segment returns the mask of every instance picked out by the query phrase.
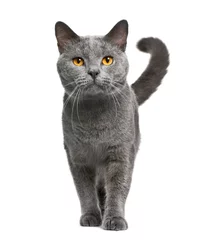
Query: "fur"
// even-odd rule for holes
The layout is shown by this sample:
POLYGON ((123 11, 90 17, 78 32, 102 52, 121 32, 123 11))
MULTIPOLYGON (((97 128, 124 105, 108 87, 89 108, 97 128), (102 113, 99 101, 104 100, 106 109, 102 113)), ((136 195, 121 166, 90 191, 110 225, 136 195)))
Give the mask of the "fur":
POLYGON ((128 31, 128 25, 126 20, 122 20, 114 26, 108 34, 102 37, 93 36, 81 37, 72 31, 68 26, 61 22, 56 23, 56 34, 60 56, 57 63, 57 67, 60 78, 65 91, 62 119, 64 138, 64 144, 67 155, 70 168, 80 201, 81 209, 80 225, 85 226, 102 226, 103 229, 110 230, 124 230, 129 228, 124 216, 125 208, 125 203, 130 187, 135 157, 138 151, 140 140, 140 136, 138 116, 138 105, 142 104, 156 89, 161 82, 162 77, 165 75, 168 64, 168 54, 165 46, 159 39, 149 38, 141 40, 138 45, 140 50, 151 53, 151 59, 149 65, 137 82, 130 87, 126 80, 129 67, 128 61, 125 53, 128 31), (102 59, 107 56, 113 57, 113 63, 107 67, 102 63, 102 59), (77 57, 84 59, 84 65, 80 66, 75 66, 72 60, 77 57))

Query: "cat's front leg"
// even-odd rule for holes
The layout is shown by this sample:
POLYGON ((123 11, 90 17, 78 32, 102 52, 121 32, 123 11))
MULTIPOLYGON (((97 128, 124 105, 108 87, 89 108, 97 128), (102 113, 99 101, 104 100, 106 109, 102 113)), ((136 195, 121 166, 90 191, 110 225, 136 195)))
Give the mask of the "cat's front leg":
POLYGON ((89 167, 84 165, 74 164, 70 163, 70 167, 74 181, 80 201, 81 208, 81 212, 82 214, 80 220, 80 225, 83 226, 100 226, 101 224, 101 213, 99 207, 98 209, 98 204, 95 185, 95 169, 89 167))
POLYGON ((133 165, 126 156, 120 156, 115 159, 109 159, 106 167, 105 176, 106 181, 105 185, 106 191, 106 204, 105 211, 102 224, 102 227, 107 230, 125 230, 129 227, 124 217, 124 213, 125 203, 130 187, 132 173, 133 165))

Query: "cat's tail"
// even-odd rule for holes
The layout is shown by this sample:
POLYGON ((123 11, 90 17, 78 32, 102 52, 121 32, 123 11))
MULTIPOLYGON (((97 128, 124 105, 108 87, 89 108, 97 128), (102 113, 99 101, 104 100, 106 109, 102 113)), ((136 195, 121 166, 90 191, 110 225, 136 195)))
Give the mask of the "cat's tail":
POLYGON ((131 87, 134 91, 136 95, 139 106, 140 105, 146 101, 157 89, 158 86, 160 85, 163 78, 166 74, 167 72, 167 68, 169 64, 169 54, 166 46, 160 39, 151 37, 149 38, 144 38, 140 40, 137 44, 137 48, 141 51, 152 54, 148 65, 144 72, 142 74, 135 83, 133 83, 131 87))

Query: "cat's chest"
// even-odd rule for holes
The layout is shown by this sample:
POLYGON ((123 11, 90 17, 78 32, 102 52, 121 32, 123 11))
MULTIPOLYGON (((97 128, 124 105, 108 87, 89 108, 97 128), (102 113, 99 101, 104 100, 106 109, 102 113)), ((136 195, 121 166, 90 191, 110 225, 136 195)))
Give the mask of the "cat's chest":
POLYGON ((119 144, 123 142, 121 141, 126 141, 129 136, 129 134, 134 128, 131 126, 126 122, 117 116, 112 117, 114 116, 109 117, 108 115, 108 119, 103 120, 105 119, 100 118, 99 120, 95 121, 96 120, 91 120, 84 122, 79 122, 74 121, 74 122, 69 121, 63 122, 64 139, 67 143, 69 145, 76 145, 78 146, 84 144, 94 145, 105 144, 105 143, 110 144, 119 144), (128 129, 130 128, 131 130, 128 129))
POLYGON ((75 135, 79 137, 79 139, 86 143, 102 143, 111 141, 118 135, 117 130, 115 123, 108 121, 98 121, 100 122, 89 123, 85 125, 84 126, 83 128, 79 127, 76 133, 75 131, 75 135))
POLYGON ((108 119, 101 119, 103 118, 97 119, 92 119, 87 119, 84 123, 84 121, 80 122, 80 121, 70 121, 64 122, 63 120, 63 128, 66 138, 75 142, 80 143, 98 144, 113 141, 122 133, 119 130, 119 124, 115 121, 117 120, 108 117, 108 119))
POLYGON ((120 106, 119 109, 109 105, 105 108, 96 109, 94 108, 91 110, 86 109, 86 111, 76 111, 72 112, 70 109, 63 113, 63 125, 64 135, 68 142, 73 142, 77 144, 91 144, 116 143, 118 144, 131 138, 131 134, 135 128, 134 127, 134 114, 131 107, 130 103, 126 106, 120 106))

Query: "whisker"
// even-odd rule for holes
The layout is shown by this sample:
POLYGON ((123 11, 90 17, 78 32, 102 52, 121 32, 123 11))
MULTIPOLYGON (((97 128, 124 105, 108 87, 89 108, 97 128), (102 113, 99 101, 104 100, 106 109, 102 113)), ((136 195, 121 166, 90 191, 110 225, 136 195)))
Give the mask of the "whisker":
POLYGON ((86 79, 86 77, 78 77, 74 80, 77 81, 78 81, 86 79))
POLYGON ((117 119, 117 107, 116 102, 114 98, 114 94, 112 92, 112 95, 110 96, 112 96, 115 108, 116 115, 115 116, 117 119))
POLYGON ((118 92, 126 101, 128 98, 128 96, 127 96, 117 87, 111 83, 112 88, 113 87, 117 90, 117 94, 118 92))
POLYGON ((77 83, 75 84, 78 84, 82 86, 89 82, 88 80, 79 80, 75 82, 77 83))
POLYGON ((110 81, 105 79, 102 81, 107 84, 110 84, 110 81))
POLYGON ((72 96, 78 88, 78 86, 76 86, 70 94, 66 100, 63 107, 63 109, 64 111, 68 103, 72 96))
POLYGON ((119 107, 120 107, 120 104, 115 94, 113 93, 111 94, 113 94, 115 99, 116 99, 117 102, 119 107))
POLYGON ((123 87, 124 87, 125 83, 123 84, 119 83, 121 82, 115 81, 113 83, 117 84, 123 87))
POLYGON ((80 94, 82 91, 82 89, 79 89, 78 93, 79 92, 77 100, 77 117, 79 121, 81 126, 83 126, 80 120, 79 113, 79 100, 80 94))
POLYGON ((65 87, 69 85, 76 83, 74 82, 74 81, 67 84, 64 85, 65 87))
POLYGON ((71 122, 73 132, 74 130, 74 126, 73 121, 74 123, 73 119, 74 115, 73 116, 74 112, 74 105, 76 101, 77 96, 79 91, 79 88, 74 99, 72 106, 71 117, 71 122))

